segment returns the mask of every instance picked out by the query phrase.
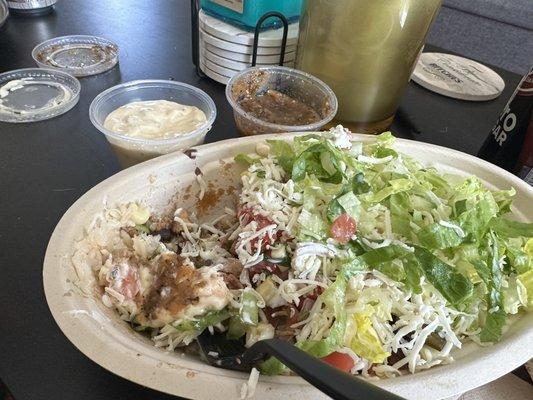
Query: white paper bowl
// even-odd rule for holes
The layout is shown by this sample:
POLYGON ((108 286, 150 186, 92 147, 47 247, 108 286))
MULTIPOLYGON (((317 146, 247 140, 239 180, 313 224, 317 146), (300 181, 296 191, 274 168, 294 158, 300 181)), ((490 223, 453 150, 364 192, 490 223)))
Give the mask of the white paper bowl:
MULTIPOLYGON (((121 377, 163 392, 194 399, 239 399, 241 384, 248 380, 247 374, 211 367, 195 357, 166 352, 153 346, 150 340, 135 332, 111 310, 102 305, 100 300, 81 296, 73 288, 74 273, 69 261, 74 241, 82 238, 84 229, 98 212, 102 211, 106 200, 109 205, 143 199, 160 211, 177 192, 183 194, 184 188, 192 184, 193 194, 198 188, 195 183, 195 169, 200 166, 206 181, 212 181, 217 187, 238 186, 240 167, 232 163, 233 156, 239 153, 253 152, 257 143, 269 138, 278 137, 290 140, 291 134, 242 138, 200 146, 195 153, 174 153, 148 161, 121 172, 99 184, 84 195, 66 212, 53 233, 45 255, 43 275, 45 293, 51 311, 60 328, 76 347, 92 360, 121 377)), ((490 347, 480 347, 472 343, 464 345, 462 350, 455 353, 456 362, 415 374, 374 382, 378 385, 409 399, 444 399, 480 386, 509 372, 533 357, 533 313, 519 317, 504 335, 502 342, 490 347)), ((533 216, 533 189, 516 177, 497 167, 475 157, 442 147, 406 140, 397 140, 397 149, 443 171, 465 175, 475 174, 493 188, 516 187, 515 216, 523 220, 533 216)), ((261 377, 256 390, 255 398, 272 400, 287 399, 295 400, 326 399, 324 395, 298 377, 261 377)), ((194 196, 182 201, 178 194, 178 201, 186 207, 194 207, 194 196)), ((358 135, 361 141, 375 140, 371 136, 358 135)))

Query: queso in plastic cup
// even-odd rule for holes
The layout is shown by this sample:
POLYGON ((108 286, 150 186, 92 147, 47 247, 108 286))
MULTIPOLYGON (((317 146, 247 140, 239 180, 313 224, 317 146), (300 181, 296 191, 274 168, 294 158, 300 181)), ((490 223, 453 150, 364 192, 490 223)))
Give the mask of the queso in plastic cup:
POLYGON ((185 83, 163 80, 138 80, 121 84, 110 88, 101 93, 92 101, 89 111, 90 120, 97 129, 104 134, 110 144, 122 167, 125 168, 138 163, 161 155, 188 148, 203 143, 205 136, 210 129, 216 117, 216 108, 212 99, 203 91, 185 83), (179 134, 175 136, 162 139, 134 137, 111 131, 104 127, 104 121, 111 112, 122 106, 133 102, 151 100, 167 100, 190 106, 196 106, 206 114, 206 122, 191 132, 179 134))
POLYGON ((245 135, 308 131, 317 131, 333 119, 337 111, 337 99, 332 90, 323 82, 308 73, 290 68, 278 66, 251 67, 238 73, 229 81, 226 87, 226 97, 233 109, 236 126, 240 134, 245 135))

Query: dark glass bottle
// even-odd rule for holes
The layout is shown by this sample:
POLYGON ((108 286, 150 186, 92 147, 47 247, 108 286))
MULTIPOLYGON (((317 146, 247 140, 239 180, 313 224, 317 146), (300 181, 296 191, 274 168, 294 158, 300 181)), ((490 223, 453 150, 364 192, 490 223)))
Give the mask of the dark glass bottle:
POLYGON ((532 111, 529 124, 527 130, 526 135, 518 161, 515 170, 516 174, 530 185, 533 186, 533 111, 532 111))
POLYGON ((511 97, 486 140, 478 153, 478 156, 511 172, 516 172, 517 161, 524 144, 533 107, 533 66, 527 75, 526 74, 511 97))

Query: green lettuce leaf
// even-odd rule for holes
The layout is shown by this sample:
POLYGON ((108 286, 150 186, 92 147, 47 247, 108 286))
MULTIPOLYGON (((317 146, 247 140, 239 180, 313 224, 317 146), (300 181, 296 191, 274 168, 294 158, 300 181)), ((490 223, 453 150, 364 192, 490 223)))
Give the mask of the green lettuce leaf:
POLYGON ((249 325, 257 325, 259 318, 258 314, 259 310, 257 303, 257 297, 249 288, 245 288, 243 292, 239 312, 239 316, 244 324, 249 325))
POLYGON ((248 166, 254 164, 257 160, 257 159, 245 154, 241 153, 238 153, 234 158, 235 162, 237 162, 248 166))
POLYGON ((517 280, 526 288, 527 292, 527 307, 529 308, 533 308, 533 269, 517 276, 517 280))
POLYGON ((357 195, 366 193, 371 190, 371 189, 370 185, 366 182, 365 177, 363 172, 358 172, 353 176, 352 181, 352 191, 357 195))
POLYGON ((274 357, 270 357, 265 361, 261 364, 259 368, 261 373, 264 375, 279 375, 283 374, 288 371, 288 368, 282 363, 277 359, 274 357))
POLYGON ((409 196, 406 192, 393 194, 389 198, 389 206, 391 218, 392 231, 409 239, 410 239, 413 231, 411 224, 412 218, 409 212, 411 208, 409 196))
POLYGON ((457 307, 466 301, 473 294, 473 284, 468 278, 458 272, 451 266, 444 262, 427 250, 419 246, 415 246, 415 251, 414 255, 417 259, 428 281, 453 305, 457 307))
POLYGON ((503 279, 499 261, 500 257, 499 245, 496 235, 490 231, 487 247, 489 251, 489 261, 488 268, 490 272, 479 275, 484 281, 488 290, 487 304, 488 310, 486 317, 485 323, 480 333, 480 338, 481 342, 497 342, 500 338, 502 334, 502 330, 506 319, 506 314, 504 309, 502 289, 502 283, 503 279))
POLYGON ((191 320, 181 322, 172 326, 178 330, 181 331, 195 331, 200 332, 209 326, 217 325, 219 323, 231 317, 231 313, 226 309, 218 311, 209 311, 204 315, 198 318, 191 320))
POLYGON ((522 274, 533 268, 533 257, 531 257, 524 251, 519 248, 509 245, 506 248, 506 256, 508 261, 508 265, 512 267, 517 274, 522 274))
POLYGON ((507 219, 500 217, 492 220, 490 224, 490 228, 500 236, 505 237, 517 237, 521 236, 529 238, 529 237, 533 237, 533 223, 526 223, 507 219))
POLYGON ((360 202, 357 198, 354 193, 350 191, 335 199, 346 213, 356 220, 358 220, 360 213, 360 202))
POLYGON ((382 147, 377 148, 373 153, 373 157, 378 158, 384 158, 390 156, 394 158, 398 157, 398 153, 394 150, 390 148, 382 147))
POLYGON ((451 197, 454 192, 452 188, 448 182, 436 169, 432 168, 427 168, 422 170, 418 171, 414 174, 421 183, 426 187, 435 193, 439 197, 443 199, 447 199, 451 197))
POLYGON ((488 313, 486 319, 485 323, 480 334, 480 342, 497 342, 501 338, 503 326, 505 325, 506 318, 506 314, 503 308, 496 311, 488 313))
POLYGON ((533 259, 533 238, 529 238, 523 248, 523 251, 531 258, 529 259, 533 259))
POLYGON ((513 199, 516 194, 516 190, 512 187, 511 189, 498 191, 493 192, 494 198, 499 208, 500 214, 504 214, 511 211, 511 206, 513 199))
POLYGON ((326 307, 333 310, 335 320, 330 329, 328 337, 319 341, 312 340, 308 340, 297 343, 298 347, 310 354, 320 358, 326 356, 339 348, 343 343, 346 330, 347 316, 345 308, 345 304, 347 281, 347 274, 342 269, 339 273, 334 283, 329 286, 320 296, 326 307))
POLYGON ((406 274, 403 266, 403 262, 397 258, 396 260, 384 262, 377 265, 374 268, 382 273, 386 275, 390 278, 398 282, 403 282, 406 278, 406 274))
POLYGON ((342 206, 339 202, 337 197, 334 197, 330 202, 327 207, 326 216, 329 222, 332 223, 334 222, 336 218, 345 212, 344 208, 342 206))
POLYGON ((471 265, 473 265, 477 274, 481 280, 482 281, 483 281, 488 288, 491 283, 491 271, 488 264, 482 260, 478 259, 471 261, 471 265))
POLYGON ((388 197, 394 194, 410 190, 413 186, 413 181, 408 179, 400 178, 398 179, 393 179, 388 182, 389 186, 386 187, 373 194, 366 196, 366 200, 371 203, 377 203, 382 201, 388 197))
POLYGON ((498 207, 490 192, 485 192, 480 195, 480 200, 472 204, 467 204, 467 209, 458 218, 458 222, 464 231, 470 234, 479 241, 484 236, 488 228, 490 221, 498 214, 498 207))
POLYGON ((297 221, 299 225, 299 235, 302 239, 304 236, 308 236, 320 241, 327 237, 327 228, 326 224, 324 220, 320 214, 316 212, 311 212, 304 208, 300 213, 297 221))
POLYGON ((420 243, 423 246, 430 249, 443 249, 456 247, 461 244, 463 240, 463 236, 459 234, 458 230, 437 223, 433 223, 421 229, 417 234, 420 243))
POLYGON ((403 263, 404 271, 406 276, 405 281, 407 288, 418 294, 422 293, 422 289, 420 283, 423 272, 421 268, 420 264, 416 258, 413 254, 407 254, 403 259, 403 263))
POLYGON ((391 132, 383 132, 375 137, 376 140, 372 143, 366 144, 368 151, 366 154, 373 154, 381 149, 390 148, 394 143, 396 139, 391 132))
POLYGON ((231 317, 229 321, 227 333, 226 335, 228 339, 238 339, 244 336, 246 332, 247 326, 247 325, 243 323, 242 319, 238 316, 236 315, 231 317))
POLYGON ((275 155, 278 160, 280 166, 284 169, 286 173, 290 174, 292 171, 295 155, 290 144, 282 140, 267 140, 267 142, 270 146, 272 154, 275 155))
POLYGON ((314 144, 305 150, 296 157, 292 166, 292 179, 296 182, 303 180, 307 174, 314 175, 320 180, 324 182, 337 183, 342 183, 344 175, 341 166, 342 155, 327 142, 314 144))
POLYGON ((393 244, 391 245, 373 249, 358 257, 362 262, 373 268, 384 262, 389 262, 394 260, 405 256, 411 254, 409 250, 401 246, 393 244))
POLYGON ((508 279, 507 287, 503 289, 503 305, 505 313, 510 314, 517 314, 521 308, 528 308, 528 298, 527 289, 519 279, 515 278, 508 279))
POLYGON ((467 204, 466 199, 462 199, 455 202, 454 201, 453 209, 453 213, 454 217, 457 217, 463 213, 467 210, 467 204))

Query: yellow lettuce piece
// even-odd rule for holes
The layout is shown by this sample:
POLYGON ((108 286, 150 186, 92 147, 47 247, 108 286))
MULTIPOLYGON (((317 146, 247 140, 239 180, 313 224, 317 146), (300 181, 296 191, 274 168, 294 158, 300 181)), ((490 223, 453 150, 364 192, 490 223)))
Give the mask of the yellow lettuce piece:
POLYGON ((373 306, 368 305, 362 312, 357 312, 348 320, 347 333, 345 340, 345 344, 349 347, 359 356, 373 363, 383 363, 390 355, 390 353, 385 351, 377 333, 373 327, 370 317, 376 312, 373 306))
POLYGON ((531 260, 533 257, 533 238, 529 238, 525 245, 523 249, 524 251, 529 257, 531 260))
POLYGON ((524 286, 527 292, 527 307, 529 308, 533 308, 533 269, 530 269, 530 270, 522 274, 518 275, 517 280, 519 282, 524 286))

